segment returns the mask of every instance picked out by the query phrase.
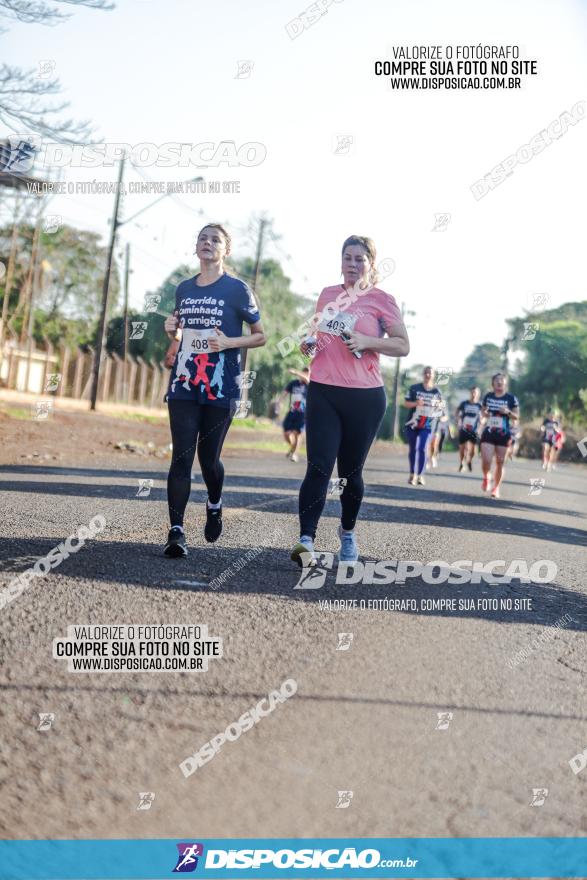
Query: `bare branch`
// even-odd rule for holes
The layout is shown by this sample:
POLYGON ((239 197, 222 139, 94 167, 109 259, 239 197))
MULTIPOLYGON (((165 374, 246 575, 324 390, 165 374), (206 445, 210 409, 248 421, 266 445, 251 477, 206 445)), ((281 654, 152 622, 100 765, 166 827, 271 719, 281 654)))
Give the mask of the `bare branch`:
POLYGON ((3 64, 0 68, 0 121, 10 130, 19 134, 28 133, 65 143, 76 143, 89 140, 94 130, 90 120, 75 121, 58 117, 69 106, 69 102, 51 103, 46 102, 47 97, 60 93, 60 85, 58 80, 42 80, 34 70, 24 70, 3 64))
POLYGON ((58 4, 64 3, 70 6, 83 7, 105 10, 112 10, 115 6, 107 0, 55 0, 50 4, 42 0, 0 0, 0 17, 10 20, 28 23, 39 23, 49 26, 57 24, 71 17, 71 13, 65 13, 60 9, 58 4))

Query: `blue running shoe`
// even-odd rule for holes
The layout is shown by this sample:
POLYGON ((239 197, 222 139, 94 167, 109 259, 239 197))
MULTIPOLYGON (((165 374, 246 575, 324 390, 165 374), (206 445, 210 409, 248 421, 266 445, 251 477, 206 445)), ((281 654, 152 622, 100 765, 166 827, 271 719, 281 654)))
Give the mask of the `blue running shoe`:
POLYGON ((340 538, 341 544, 338 556, 339 562, 352 562, 357 561, 359 557, 359 553, 354 532, 343 532, 342 527, 339 526, 338 534, 340 538))

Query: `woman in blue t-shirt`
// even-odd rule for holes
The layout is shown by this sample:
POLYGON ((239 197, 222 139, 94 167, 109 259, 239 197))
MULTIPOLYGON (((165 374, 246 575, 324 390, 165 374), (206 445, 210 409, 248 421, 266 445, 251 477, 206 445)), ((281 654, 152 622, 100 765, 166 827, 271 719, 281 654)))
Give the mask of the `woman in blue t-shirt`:
POLYGON ((204 537, 209 542, 216 542, 222 530, 222 491, 224 470, 220 457, 223 443, 232 419, 240 405, 240 349, 262 346, 266 342, 254 296, 244 281, 226 273, 223 260, 230 254, 231 240, 227 231, 219 224, 208 224, 197 234, 196 253, 200 261, 200 272, 177 286, 174 312, 165 322, 165 331, 172 338, 182 337, 173 363, 167 395, 173 450, 167 485, 170 529, 164 555, 171 557, 185 557, 187 553, 184 530, 184 515, 191 489, 191 473, 196 450, 201 471, 208 493, 204 537), (243 321, 250 326, 250 334, 242 335, 243 321))
POLYGON ((435 371, 431 366, 425 366, 423 373, 423 381, 409 387, 403 406, 413 411, 406 424, 406 432, 409 448, 409 466, 410 472, 408 481, 409 485, 425 485, 425 480, 423 474, 426 458, 427 445, 433 430, 442 412, 443 400, 440 390, 434 385, 435 371))
POLYGON ((289 369, 290 373, 296 377, 286 385, 278 400, 278 406, 285 397, 289 395, 289 405, 288 412, 283 422, 284 437, 288 447, 286 457, 293 462, 298 462, 297 450, 305 424, 305 412, 307 392, 309 381, 309 367, 305 366, 303 370, 289 369))
POLYGON ((487 492, 491 490, 491 497, 498 500, 500 496, 500 486, 503 478, 504 466, 507 451, 512 443, 512 427, 517 424, 519 416, 519 403, 517 397, 507 391, 507 378, 504 373, 498 372, 492 378, 493 391, 485 394, 482 403, 482 414, 485 420, 485 424, 481 438, 481 453, 483 478, 482 483, 482 491, 487 492), (495 468, 493 490, 491 486, 491 466, 495 455, 495 468))

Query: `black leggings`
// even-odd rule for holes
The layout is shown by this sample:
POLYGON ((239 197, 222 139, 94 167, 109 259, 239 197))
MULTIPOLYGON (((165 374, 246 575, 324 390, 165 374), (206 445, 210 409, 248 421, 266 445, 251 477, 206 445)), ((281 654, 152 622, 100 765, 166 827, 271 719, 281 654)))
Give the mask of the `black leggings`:
POLYGON ((342 508, 341 524, 345 531, 354 529, 364 493, 362 470, 369 451, 385 412, 386 399, 383 387, 362 389, 343 387, 313 382, 309 383, 306 406, 307 450, 308 465, 305 477, 300 489, 299 504, 300 534, 315 538, 318 523, 325 504, 329 482, 336 460, 339 478, 346 478, 346 484, 340 497, 342 508))
POLYGON ((183 525, 184 512, 190 496, 192 467, 197 447, 198 458, 203 478, 208 491, 208 498, 212 504, 218 503, 221 497, 224 475, 224 469, 220 457, 222 446, 232 418, 228 408, 199 404, 193 401, 179 400, 169 400, 168 404, 172 439, 172 459, 167 482, 169 514, 171 525, 183 525))

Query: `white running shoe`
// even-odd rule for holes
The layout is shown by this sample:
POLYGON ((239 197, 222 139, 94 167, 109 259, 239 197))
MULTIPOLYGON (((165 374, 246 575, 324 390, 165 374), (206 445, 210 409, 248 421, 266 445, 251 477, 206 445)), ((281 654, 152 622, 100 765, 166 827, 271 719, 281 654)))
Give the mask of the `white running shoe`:
POLYGON ((316 565, 316 557, 312 539, 307 536, 302 536, 292 549, 290 556, 291 560, 297 563, 300 568, 310 567, 316 565))

